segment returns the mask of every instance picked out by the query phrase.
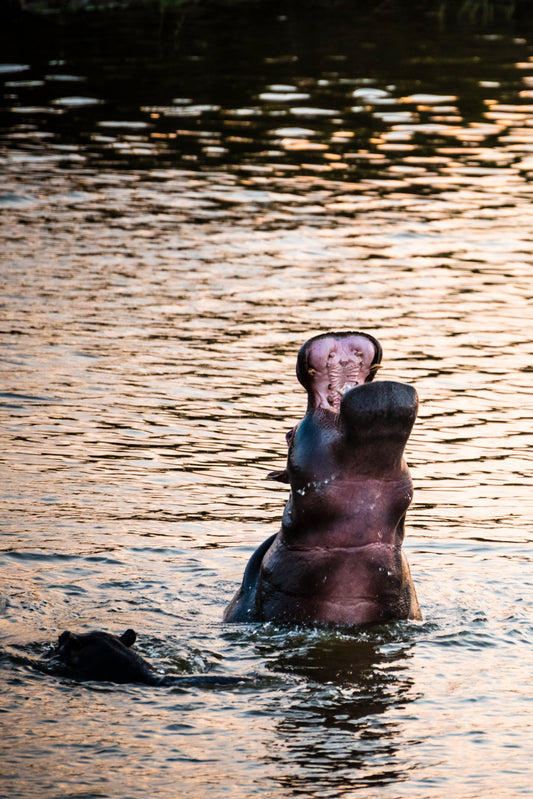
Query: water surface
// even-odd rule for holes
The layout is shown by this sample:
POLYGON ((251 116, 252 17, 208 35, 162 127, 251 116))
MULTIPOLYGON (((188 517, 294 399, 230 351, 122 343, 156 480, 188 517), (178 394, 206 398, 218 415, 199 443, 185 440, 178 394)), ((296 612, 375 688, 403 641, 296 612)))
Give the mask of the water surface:
POLYGON ((3 35, 0 217, 2 297, 2 577, 2 792, 11 797, 277 797, 525 796, 531 791, 531 470, 533 42, 527 22, 488 30, 440 26, 434 18, 359 14, 350 5, 281 9, 259 4, 126 10, 13 19, 3 35), (306 399, 294 376, 296 351, 309 336, 328 329, 363 329, 379 338, 385 351, 381 377, 413 383, 421 398, 420 414, 407 451, 415 488, 405 543, 425 620, 354 632, 279 629, 271 625, 221 625, 221 617, 254 547, 278 528, 288 489, 264 479, 286 459, 285 432, 303 415, 306 399), (35 667, 62 629, 120 631, 135 627, 140 651, 159 668, 183 674, 204 671, 253 676, 251 686, 178 690, 79 683, 35 667))

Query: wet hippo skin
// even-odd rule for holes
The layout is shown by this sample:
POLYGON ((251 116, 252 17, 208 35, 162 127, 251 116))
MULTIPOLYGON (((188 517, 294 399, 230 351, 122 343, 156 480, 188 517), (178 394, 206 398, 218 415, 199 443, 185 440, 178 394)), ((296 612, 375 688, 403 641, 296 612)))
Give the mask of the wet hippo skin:
POLYGON ((156 673, 149 663, 131 648, 136 641, 136 634, 131 628, 119 637, 103 631, 94 631, 78 634, 66 630, 59 637, 55 654, 60 661, 70 669, 75 677, 86 680, 107 681, 118 683, 136 683, 171 686, 176 685, 228 685, 240 683, 244 678, 221 675, 206 674, 190 675, 165 675, 156 673))
POLYGON ((412 498, 412 483, 403 452, 417 414, 417 394, 411 386, 391 381, 372 381, 381 359, 381 346, 371 335, 356 333, 327 333, 310 339, 300 350, 297 361, 297 377, 308 393, 308 408, 302 421, 286 435, 289 447, 286 471, 271 473, 270 478, 290 483, 290 496, 283 515, 281 529, 258 548, 247 565, 241 586, 224 613, 225 622, 261 621, 350 625, 422 618, 407 560, 402 552, 405 514, 412 498))

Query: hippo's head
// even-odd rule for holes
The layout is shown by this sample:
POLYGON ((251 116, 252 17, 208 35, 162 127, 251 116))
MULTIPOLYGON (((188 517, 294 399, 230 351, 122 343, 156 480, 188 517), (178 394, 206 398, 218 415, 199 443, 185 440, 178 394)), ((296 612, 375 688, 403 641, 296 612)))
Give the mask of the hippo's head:
POLYGON ((132 682, 152 682, 154 678, 153 672, 149 664, 131 648, 137 638, 134 630, 129 629, 119 637, 103 631, 95 631, 79 634, 66 631, 59 636, 57 650, 57 654, 61 661, 71 668, 76 675, 84 679, 110 681, 119 683, 132 682))

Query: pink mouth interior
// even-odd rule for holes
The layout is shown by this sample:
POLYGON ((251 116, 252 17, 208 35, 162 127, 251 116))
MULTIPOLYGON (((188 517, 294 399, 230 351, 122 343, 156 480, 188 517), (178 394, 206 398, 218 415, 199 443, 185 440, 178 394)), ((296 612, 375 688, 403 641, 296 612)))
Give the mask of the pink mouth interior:
POLYGON ((365 382, 371 371, 372 362, 376 354, 376 349, 372 341, 364 336, 349 334, 343 337, 326 336, 310 342, 307 351, 307 390, 313 393, 315 408, 324 408, 338 413, 343 394, 348 390, 365 382))

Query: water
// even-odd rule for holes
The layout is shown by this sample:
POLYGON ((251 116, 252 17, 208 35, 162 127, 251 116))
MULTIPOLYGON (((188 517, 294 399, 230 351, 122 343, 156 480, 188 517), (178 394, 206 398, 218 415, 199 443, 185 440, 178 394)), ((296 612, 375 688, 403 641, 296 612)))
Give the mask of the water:
POLYGON ((531 794, 531 470, 533 42, 528 20, 491 29, 439 25, 437 19, 319 4, 273 11, 269 3, 101 11, 10 20, 2 35, 4 104, 1 120, 2 450, 2 794, 11 797, 280 797, 427 797, 522 796, 531 794), (293 374, 298 347, 317 331, 357 328, 375 334, 385 347, 381 376, 415 385, 422 407, 407 452, 416 491, 405 543, 425 621, 352 632, 279 629, 271 625, 222 625, 220 619, 253 549, 278 527, 288 489, 264 478, 285 463, 285 432, 302 416, 306 400, 293 374), (99 628, 119 633, 130 626, 138 630, 138 649, 158 668, 178 673, 214 672, 250 676, 253 682, 233 688, 175 689, 73 682, 38 665, 60 631, 99 628))

